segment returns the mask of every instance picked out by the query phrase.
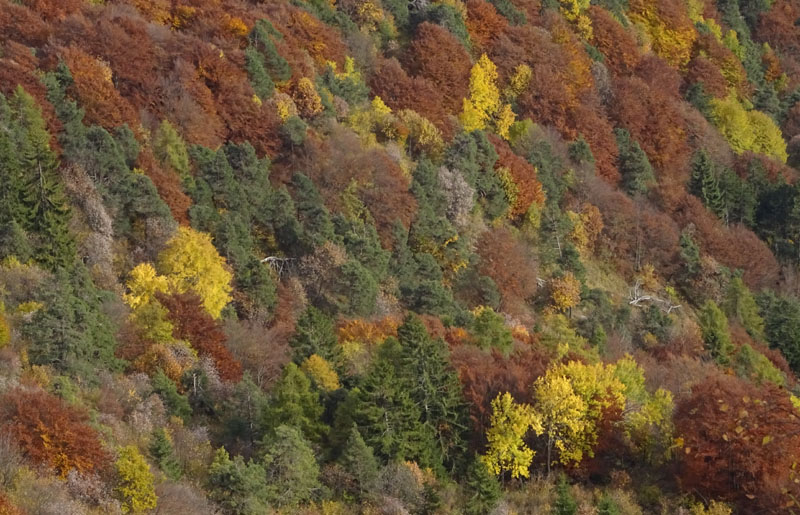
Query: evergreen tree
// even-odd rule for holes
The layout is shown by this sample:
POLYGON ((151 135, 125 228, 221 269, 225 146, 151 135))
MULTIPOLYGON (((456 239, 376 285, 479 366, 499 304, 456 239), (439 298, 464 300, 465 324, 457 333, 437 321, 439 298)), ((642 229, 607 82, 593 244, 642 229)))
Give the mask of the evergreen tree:
POLYGON ((311 355, 317 354, 337 368, 341 365, 341 355, 335 330, 333 320, 317 308, 309 305, 297 321, 295 332, 289 343, 293 350, 293 359, 295 363, 300 364, 311 355))
POLYGON ((430 427, 421 422, 421 407, 412 399, 406 378, 396 368, 396 364, 402 362, 402 348, 396 339, 390 338, 383 343, 368 372, 361 382, 359 392, 353 408, 352 417, 368 445, 374 449, 378 455, 387 460, 415 460, 422 466, 431 466, 438 465, 434 458, 438 453, 434 432, 430 427))
POLYGON ((577 515, 578 505, 571 492, 565 474, 561 473, 559 476, 556 486, 556 498, 553 504, 551 513, 554 515, 577 515))
POLYGON ((452 469, 462 460, 466 445, 465 440, 468 417, 457 374, 448 361, 448 354, 444 341, 431 339, 420 319, 413 315, 409 315, 398 329, 398 335, 401 351, 399 366, 406 377, 411 398, 421 409, 421 421, 434 433, 438 446, 438 461, 442 461, 452 469))
POLYGON ((260 425, 261 415, 268 405, 268 399, 262 390, 252 379, 249 372, 245 372, 243 378, 236 386, 231 395, 227 397, 223 408, 225 431, 229 437, 242 441, 251 446, 263 436, 260 431, 260 425))
POLYGON ((313 183, 307 176, 297 173, 291 178, 295 193, 295 205, 297 209, 297 214, 304 231, 306 245, 309 250, 318 246, 327 241, 336 241, 333 223, 328 210, 325 206, 324 201, 313 183))
POLYGON ((351 474, 358 484, 359 493, 362 495, 369 490, 372 484, 378 476, 378 463, 371 448, 365 443, 361 435, 356 427, 352 426, 347 440, 338 461, 343 466, 345 470, 351 474))
POLYGON ((597 515, 622 515, 620 508, 608 494, 604 494, 601 498, 597 506, 597 515))
POLYGON ((726 223, 728 222, 728 212, 726 199, 720 187, 718 175, 715 165, 706 151, 702 148, 695 155, 692 161, 690 190, 693 194, 701 199, 707 208, 726 223))
POLYGON ((269 502, 277 506, 295 506, 300 503, 312 500, 321 486, 318 481, 319 469, 314 453, 309 443, 298 429, 280 424, 275 431, 274 438, 268 437, 265 441, 265 450, 262 460, 266 475, 266 484, 269 502))
POLYGON ((728 286, 723 306, 726 314, 730 318, 737 320, 750 336, 756 339, 762 339, 764 334, 764 321, 759 314, 759 310, 754 297, 742 280, 740 276, 733 277, 728 286))
POLYGON ((182 473, 181 467, 175 456, 170 436, 164 428, 157 428, 153 434, 149 449, 150 454, 153 459, 168 478, 174 481, 180 480, 182 473))
POLYGON ((800 372, 800 302, 790 297, 778 296, 773 292, 767 291, 758 296, 757 301, 764 324, 764 335, 771 348, 779 349, 788 362, 791 368, 796 374, 800 372))
POLYGON ((618 129, 614 130, 619 151, 618 159, 618 163, 622 179, 623 186, 629 195, 646 195, 650 187, 654 185, 656 181, 653 169, 646 155, 637 142, 632 139, 629 132, 625 129, 618 129))
POLYGON ((323 410, 318 393, 311 388, 311 382, 295 363, 290 363, 285 366, 282 376, 270 393, 268 405, 262 410, 260 426, 268 439, 277 427, 283 425, 299 429, 310 441, 320 441, 323 435, 327 432, 327 427, 320 421, 323 410))
POLYGON ((288 80, 291 76, 291 69, 288 63, 279 53, 273 40, 281 40, 283 36, 272 25, 268 20, 264 19, 257 21, 249 36, 250 44, 263 55, 265 67, 272 79, 276 82, 282 82, 288 80))
POLYGON ((700 249, 693 239, 689 231, 683 230, 680 236, 679 243, 680 255, 684 262, 685 271, 687 276, 692 277, 696 275, 700 271, 701 261, 700 249))
POLYGON ((467 469, 464 481, 469 496, 466 501, 465 512, 468 515, 484 515, 491 512, 502 495, 502 490, 496 477, 490 473, 483 461, 476 456, 472 461, 467 469))
POLYGON ((164 403, 171 414, 187 421, 191 415, 192 409, 186 396, 179 393, 176 384, 159 368, 152 379, 153 391, 161 397, 164 403))
POLYGON ((248 47, 245 51, 245 55, 246 69, 253 89, 258 96, 263 100, 270 98, 274 92, 275 87, 273 82, 267 71, 263 55, 252 47, 248 47))
POLYGON ((729 334, 727 318, 714 301, 708 300, 701 309, 699 316, 699 322, 704 342, 712 357, 719 363, 724 365, 729 363, 730 357, 734 348, 729 334))
POLYGON ((251 461, 246 463, 241 456, 236 456, 232 461, 225 448, 219 448, 209 469, 208 481, 209 497, 218 504, 228 513, 239 515, 258 515, 269 512, 268 499, 270 495, 267 486, 267 475, 263 465, 251 461))

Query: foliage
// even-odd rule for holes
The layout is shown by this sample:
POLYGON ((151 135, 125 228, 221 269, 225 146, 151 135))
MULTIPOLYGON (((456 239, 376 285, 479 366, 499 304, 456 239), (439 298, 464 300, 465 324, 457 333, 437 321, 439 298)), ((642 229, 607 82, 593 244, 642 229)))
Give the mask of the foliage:
POLYGON ((486 453, 481 459, 491 473, 499 475, 509 472, 512 478, 529 477, 529 468, 533 459, 535 452, 524 443, 524 436, 533 425, 541 431, 542 423, 534 414, 530 406, 526 404, 517 404, 509 393, 505 392, 492 401, 492 411, 491 424, 487 431, 488 448, 486 453))
POLYGON ((126 446, 119 450, 119 456, 115 462, 115 466, 119 482, 116 491, 121 499, 123 512, 141 512, 155 508, 157 504, 157 498, 154 487, 154 478, 146 461, 135 446, 126 446))

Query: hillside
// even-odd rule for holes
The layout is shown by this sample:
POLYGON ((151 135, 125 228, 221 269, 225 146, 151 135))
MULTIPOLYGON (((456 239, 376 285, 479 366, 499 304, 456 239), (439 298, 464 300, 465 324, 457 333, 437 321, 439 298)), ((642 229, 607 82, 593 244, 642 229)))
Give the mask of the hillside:
POLYGON ((666 514, 702 515, 800 513, 800 217, 800 0, 0 0, 0 515, 152 513, 163 514, 666 514))

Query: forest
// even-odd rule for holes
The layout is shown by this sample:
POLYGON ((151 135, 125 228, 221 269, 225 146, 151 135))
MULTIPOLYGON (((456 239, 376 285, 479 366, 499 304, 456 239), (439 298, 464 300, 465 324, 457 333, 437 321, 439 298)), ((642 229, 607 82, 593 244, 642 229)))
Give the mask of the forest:
POLYGON ((0 0, 0 515, 346 515, 733 515, 800 514, 800 35, 800 0, 0 0))

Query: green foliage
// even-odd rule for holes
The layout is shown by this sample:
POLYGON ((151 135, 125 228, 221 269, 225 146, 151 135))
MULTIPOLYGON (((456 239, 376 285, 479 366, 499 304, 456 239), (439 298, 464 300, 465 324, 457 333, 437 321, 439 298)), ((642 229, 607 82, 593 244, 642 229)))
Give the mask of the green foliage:
POLYGON ((752 337, 756 339, 763 339, 764 331, 764 321, 761 317, 754 297, 741 278, 737 276, 730 280, 723 305, 726 315, 731 319, 736 320, 748 333, 752 337))
POLYGON ((176 384, 164 374, 163 370, 159 369, 152 378, 153 391, 161 397, 164 403, 171 414, 184 420, 188 420, 192 413, 187 397, 179 393, 176 384))
POLYGON ((269 496, 267 485, 267 475, 263 465, 251 461, 247 462, 240 456, 235 456, 233 460, 224 448, 219 448, 216 452, 214 459, 209 468, 208 487, 211 499, 220 505, 226 512, 244 515, 256 515, 268 512, 269 508, 267 500, 269 496))
POLYGON ((492 475, 484 462, 476 456, 471 462, 466 472, 464 481, 468 496, 465 508, 466 515, 482 515, 491 512, 498 502, 502 495, 502 490, 496 477, 492 475))
POLYGON ((422 12, 421 17, 423 20, 440 25, 448 30, 469 50, 471 46, 469 35, 465 22, 461 14, 453 5, 445 3, 436 3, 434 4, 429 4, 427 8, 422 12))
POLYGON ((523 25, 527 23, 527 18, 524 13, 517 8, 511 0, 489 0, 500 14, 507 18, 512 25, 523 25))
POLYGON ((768 291, 757 296, 757 302, 760 309, 760 313, 764 321, 764 336, 771 347, 779 349, 788 362, 792 370, 797 374, 800 369, 800 302, 790 297, 780 296, 768 291))
POLYGON ((277 506, 296 506, 301 503, 312 500, 320 488, 318 480, 319 468, 313 451, 309 443, 298 429, 280 424, 275 430, 274 437, 268 437, 264 443, 263 465, 266 472, 266 486, 269 502, 277 506))
POLYGON ((637 142, 633 140, 627 130, 618 128, 614 130, 617 144, 619 151, 618 160, 618 164, 622 179, 623 186, 630 195, 646 195, 649 190, 656 182, 654 171, 646 155, 637 142))
POLYGON ((570 491, 570 487, 565 475, 566 474, 561 473, 556 483, 556 498, 553 504, 551 512, 552 515, 576 515, 578 512, 578 506, 574 497, 570 491))
POLYGON ((253 47, 248 47, 245 52, 246 67, 251 84, 256 94, 262 99, 267 99, 271 97, 274 92, 275 86, 272 79, 267 71, 264 56, 253 47))
POLYGON ((115 464, 118 480, 116 491, 121 500, 123 513, 138 513, 156 508, 157 498, 154 486, 154 477, 149 468, 148 464, 135 446, 126 446, 121 449, 115 464))
POLYGON ((373 482, 377 479, 378 473, 378 463, 374 456, 373 450, 367 446, 357 428, 353 426, 348 437, 338 461, 344 468, 348 472, 352 475, 358 486, 359 492, 363 495, 364 492, 369 490, 373 482))
POLYGON ((582 135, 578 135, 580 136, 573 142, 568 145, 568 154, 571 160, 579 164, 594 164, 595 160, 591 148, 582 135))
POLYGON ((786 381, 783 373, 778 369, 774 365, 767 357, 753 349, 750 345, 744 344, 738 348, 732 360, 732 365, 738 376, 749 379, 760 385, 767 383, 771 383, 777 386, 784 386, 786 381))
POLYGON ((295 363, 301 363, 312 355, 316 354, 336 366, 341 363, 341 357, 333 320, 318 309, 309 305, 298 320, 294 334, 289 342, 293 350, 293 358, 295 363))
POLYGON ((604 494, 601 498, 597 505, 597 515, 622 515, 622 511, 618 505, 608 494, 604 494))
POLYGON ((279 53, 273 41, 282 39, 282 35, 276 30, 268 20, 263 19, 257 21, 249 36, 250 46, 260 53, 262 57, 261 64, 271 79, 277 82, 282 82, 288 80, 291 76, 291 69, 287 61, 279 53))
POLYGON ((301 146, 306 140, 308 126, 304 120, 297 116, 291 116, 285 121, 280 130, 281 135, 288 144, 293 148, 297 146, 301 146))
POLYGON ((182 476, 183 472, 180 465, 175 456, 171 438, 166 429, 162 428, 157 428, 153 433, 149 448, 150 455, 164 473, 166 477, 174 481, 179 480, 182 476))
POLYGON ((708 300, 703 306, 699 314, 699 322, 703 339, 705 343, 706 348, 714 359, 719 363, 724 365, 729 363, 733 348, 733 344, 730 337, 727 318, 714 301, 708 300))
POLYGON ((510 329, 506 325, 505 320, 502 315, 497 313, 492 309, 487 307, 480 310, 475 316, 471 326, 472 333, 476 343, 481 348, 487 350, 495 348, 506 354, 510 353, 513 345, 513 341, 510 329))
POLYGON ((479 204, 483 207, 484 214, 490 221, 504 216, 509 207, 509 203, 499 177, 494 171, 494 166, 498 157, 496 152, 483 131, 476 130, 469 133, 462 133, 456 136, 451 145, 446 151, 445 165, 452 170, 460 170, 468 184, 475 190, 479 204))
POLYGON ((156 158, 162 163, 167 165, 180 175, 183 180, 191 185, 190 166, 189 155, 184 141, 169 121, 163 120, 153 138, 153 148, 156 158))
POLYGON ((318 393, 311 388, 311 382, 305 374, 293 363, 289 363, 285 367, 280 379, 270 392, 269 401, 261 413, 260 425, 269 440, 280 425, 299 429, 309 439, 313 441, 319 441, 328 429, 320 420, 323 410, 318 393))

